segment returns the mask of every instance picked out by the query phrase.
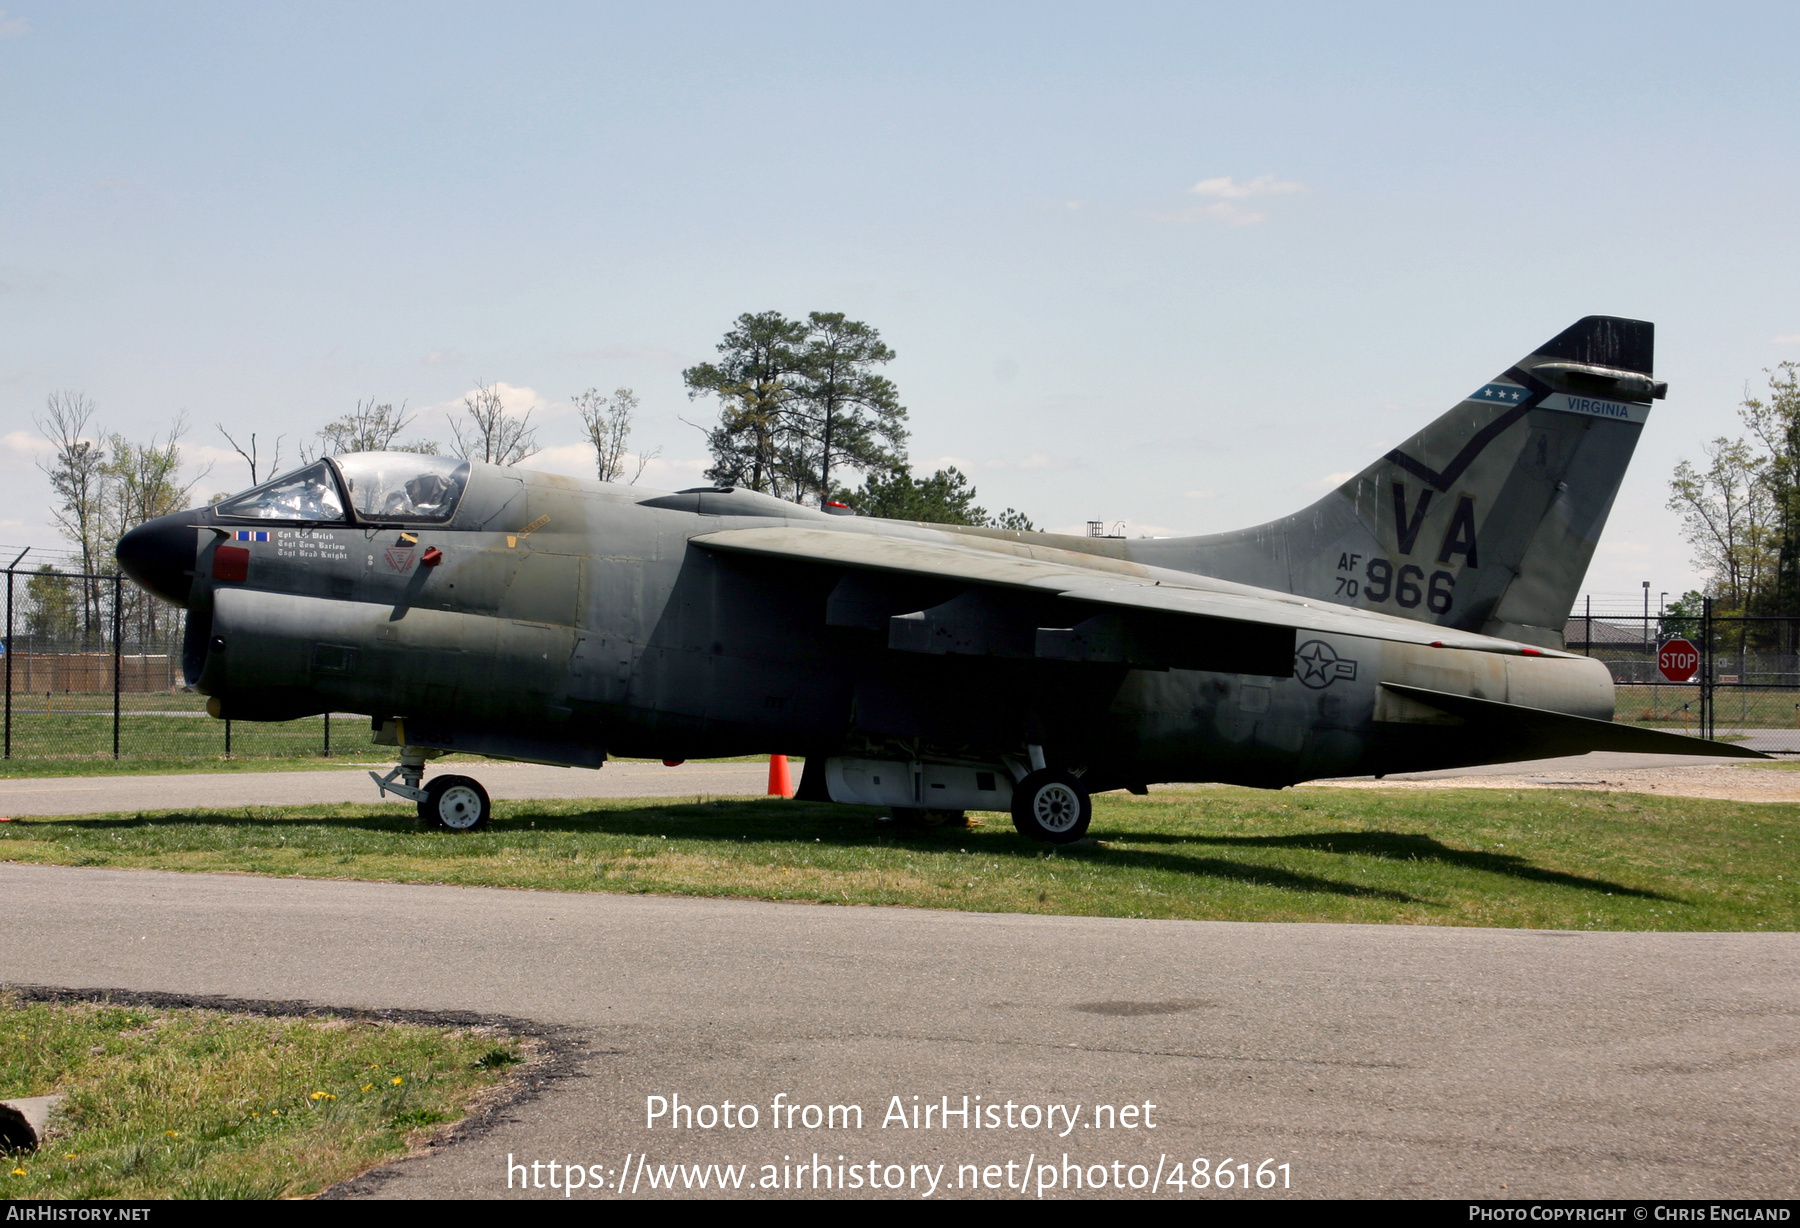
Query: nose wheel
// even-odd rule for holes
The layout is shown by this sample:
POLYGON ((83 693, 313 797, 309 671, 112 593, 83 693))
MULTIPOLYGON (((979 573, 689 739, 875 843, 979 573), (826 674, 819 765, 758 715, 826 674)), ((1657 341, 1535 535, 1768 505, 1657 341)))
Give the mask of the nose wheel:
POLYGON ((471 832, 486 826, 491 817, 491 801, 483 786, 476 780, 463 776, 451 775, 434 778, 424 786, 425 798, 418 803, 420 818, 427 823, 441 829, 457 832, 471 832))

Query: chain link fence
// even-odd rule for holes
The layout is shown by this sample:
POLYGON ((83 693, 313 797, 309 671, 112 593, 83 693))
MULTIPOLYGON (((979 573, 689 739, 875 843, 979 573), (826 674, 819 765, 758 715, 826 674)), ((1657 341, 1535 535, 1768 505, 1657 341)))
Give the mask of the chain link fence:
POLYGON ((356 718, 322 716, 277 723, 219 721, 206 714, 206 699, 184 683, 181 660, 186 611, 154 598, 118 573, 60 570, 48 565, 37 569, 7 569, 6 596, 4 751, 7 760, 181 760, 331 757, 333 737, 357 728, 356 718))
POLYGON ((1615 683, 1616 720, 1733 741, 1767 752, 1800 753, 1800 617, 1716 615, 1709 599, 1699 612, 1595 611, 1590 601, 1578 609, 1565 628, 1565 648, 1606 662, 1615 683), (1693 644, 1699 659, 1690 680, 1672 682, 1659 665, 1663 649, 1677 639, 1693 644))

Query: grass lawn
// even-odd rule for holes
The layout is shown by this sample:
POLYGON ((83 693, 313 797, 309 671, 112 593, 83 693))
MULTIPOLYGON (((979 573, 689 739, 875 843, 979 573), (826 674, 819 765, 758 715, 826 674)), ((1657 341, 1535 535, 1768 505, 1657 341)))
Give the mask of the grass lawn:
MULTIPOLYGON (((293 733, 289 727, 301 722, 257 726, 235 721, 232 757, 226 758, 216 734, 222 723, 203 717, 215 735, 204 751, 160 750, 155 746, 133 750, 129 739, 122 745, 122 758, 112 759, 108 723, 102 749, 82 748, 85 744, 65 743, 58 754, 15 744, 13 759, 0 760, 0 780, 16 778, 330 770, 393 766, 398 761, 395 747, 373 745, 368 738, 366 721, 334 720, 331 758, 321 755, 320 722, 312 719, 310 732, 293 733), (254 736, 242 737, 243 730, 251 730, 254 736)), ((446 765, 456 761, 475 766, 490 761, 476 755, 446 755, 432 763, 446 765)), ((724 763, 767 763, 767 756, 739 756, 691 762, 724 763)), ((789 757, 796 774, 803 763, 802 757, 789 757)), ((657 761, 613 758, 612 763, 657 761)))
POLYGON ((326 1017, 284 1018, 213 1011, 71 1002, 29 1002, 0 993, 0 1099, 51 1094, 67 1095, 51 1119, 51 1136, 38 1151, 0 1155, 0 1199, 191 1198, 268 1198, 311 1194, 403 1153, 441 1124, 461 1119, 484 1090, 502 1081, 522 1052, 517 1040, 486 1030, 365 1022, 326 1017))
POLYGON ((974 827, 907 835, 875 821, 876 810, 768 799, 683 802, 652 800, 498 802, 494 826, 471 836, 424 830, 408 806, 381 804, 23 819, 0 825, 0 858, 27 862, 583 891, 633 892, 1106 916, 1641 930, 1791 930, 1800 926, 1800 806, 1552 790, 1252 790, 1214 787, 1096 798, 1091 844, 1053 849, 1020 839, 1004 815, 980 814, 974 827))
POLYGON ((396 761, 392 755, 362 745, 327 759, 319 756, 250 758, 235 756, 227 760, 221 755, 203 758, 183 757, 146 757, 142 758, 76 757, 13 760, 0 763, 0 780, 11 779, 101 776, 335 770, 391 767, 396 761))
MULTIPOLYGON (((81 774, 113 763, 113 722, 110 701, 102 711, 14 711, 8 770, 33 764, 74 765, 81 774)), ((124 711, 119 726, 120 760, 183 760, 205 762, 225 759, 225 723, 198 710, 188 713, 168 707, 154 711, 124 711)), ((231 722, 231 751, 234 758, 253 759, 301 758, 323 760, 325 724, 321 716, 282 722, 231 722)), ((332 721, 332 749, 335 755, 365 756, 371 751, 367 718, 342 716, 332 721)))

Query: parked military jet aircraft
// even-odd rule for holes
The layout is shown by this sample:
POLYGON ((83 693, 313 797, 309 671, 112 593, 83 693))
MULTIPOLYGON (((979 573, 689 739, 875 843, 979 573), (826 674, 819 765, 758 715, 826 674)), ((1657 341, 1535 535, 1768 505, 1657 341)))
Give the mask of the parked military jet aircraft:
POLYGON ((1592 316, 1573 325, 1312 506, 1273 523, 1215 536, 1135 541, 895 522, 800 506, 746 490, 712 487, 664 493, 405 452, 324 459, 213 506, 156 519, 127 533, 116 554, 133 580, 190 610, 183 668, 217 718, 279 721, 333 710, 365 713, 400 765, 376 782, 443 827, 467 831, 488 821, 489 798, 474 779, 423 775, 427 761, 447 751, 596 768, 611 754, 676 760, 774 751, 806 754, 801 795, 886 807, 915 822, 967 810, 1008 810, 1024 835, 1071 842, 1088 828, 1091 792, 1183 780, 1275 786, 1321 777, 1443 768, 1604 749, 1729 755, 1733 747, 1612 723, 1613 684, 1603 663, 1564 652, 1561 631, 1654 398, 1652 324, 1592 316))

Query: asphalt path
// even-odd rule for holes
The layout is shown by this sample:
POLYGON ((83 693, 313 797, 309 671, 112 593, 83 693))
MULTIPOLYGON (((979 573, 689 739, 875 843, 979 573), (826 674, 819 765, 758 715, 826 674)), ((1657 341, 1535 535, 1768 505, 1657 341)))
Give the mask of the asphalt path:
MULTIPOLYGON (((368 803, 382 800, 365 767, 342 771, 325 770, 74 777, 29 777, 0 780, 0 814, 15 816, 253 806, 368 803)), ((428 767, 427 777, 452 771, 477 777, 494 799, 532 799, 765 795, 767 791, 767 763, 691 762, 673 768, 654 763, 612 762, 597 770, 496 762, 428 767)), ((385 774, 393 764, 370 765, 385 774)))
MULTIPOLYGON (((353 770, 72 777, 33 777, 0 779, 0 815, 24 816, 274 805, 336 804, 380 801, 366 767, 353 770)), ((767 764, 694 761, 672 768, 650 762, 610 762, 598 771, 500 762, 444 765, 427 773, 453 771, 477 777, 495 799, 569 799, 629 797, 752 796, 767 794, 767 764)), ((1468 777, 1510 777, 1569 771, 1597 773, 1648 768, 1743 763, 1742 759, 1597 752, 1581 756, 1390 776, 1386 779, 1401 782, 1468 777)))
POLYGON ((748 1164, 750 1184, 770 1172, 796 1196, 790 1158, 898 1186, 885 1196, 934 1197, 1063 1195, 1064 1173, 1159 1184, 1203 1157, 1209 1170, 1240 1162, 1286 1164, 1290 1184, 1257 1195, 1480 1197, 1792 1197, 1800 1162, 1800 934, 1643 934, 1122 920, 435 887, 0 864, 10 929, 0 952, 0 982, 316 1001, 345 1007, 489 1011, 573 1029, 582 1039, 576 1074, 515 1108, 491 1131, 397 1165, 353 1188, 372 1197, 566 1197, 564 1189, 519 1187, 575 1163, 608 1185, 574 1197, 647 1196, 666 1166, 748 1164), (647 1123, 651 1096, 692 1105, 757 1105, 756 1127, 672 1129, 647 1123), (912 1128, 912 1108, 968 1098, 1013 1119, 1011 1128, 912 1128), (862 1128, 774 1127, 776 1104, 860 1106, 862 1128), (1113 1106, 1112 1124, 1095 1125, 1096 1105, 1113 1106))

